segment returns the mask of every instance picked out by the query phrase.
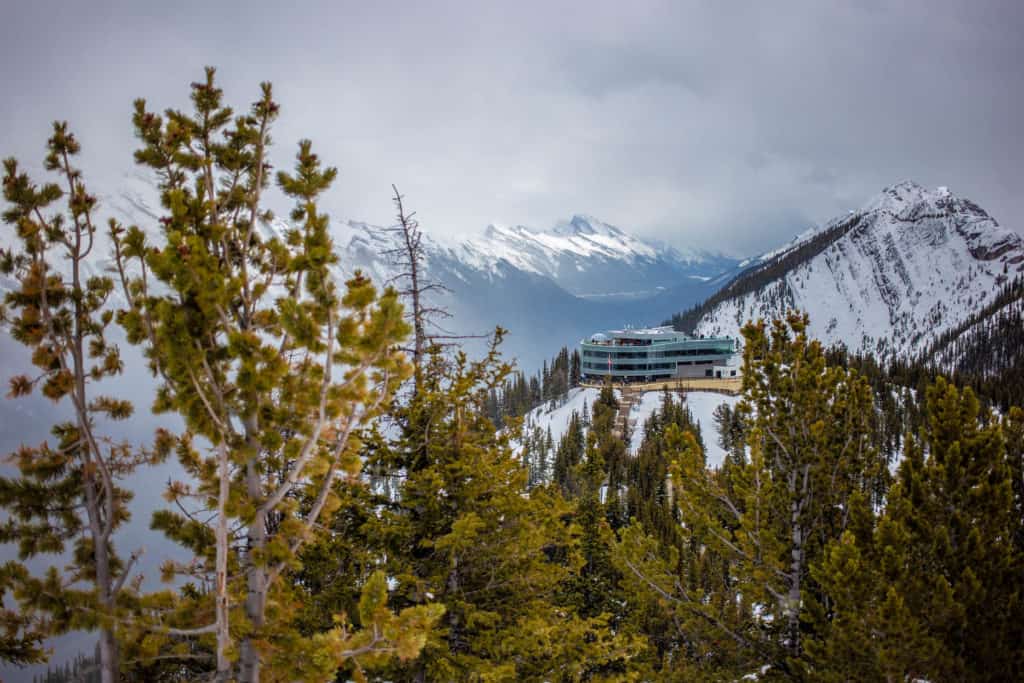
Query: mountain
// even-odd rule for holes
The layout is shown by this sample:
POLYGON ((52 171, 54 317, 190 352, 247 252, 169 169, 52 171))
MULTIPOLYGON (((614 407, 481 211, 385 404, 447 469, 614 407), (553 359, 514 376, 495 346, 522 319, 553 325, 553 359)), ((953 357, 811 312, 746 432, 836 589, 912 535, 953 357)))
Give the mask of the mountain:
POLYGON ((863 207, 796 238, 793 242, 738 266, 747 269, 702 304, 675 319, 676 325, 700 335, 736 335, 747 320, 783 316, 788 309, 802 309, 810 315, 810 334, 828 344, 844 345, 848 350, 886 357, 918 358, 930 352, 945 335, 959 329, 998 298, 999 292, 1024 271, 1024 241, 1018 233, 1003 227, 974 202, 954 195, 945 187, 930 190, 910 181, 888 187, 863 207))
MULTIPOLYGON (((696 303, 713 293, 715 277, 736 267, 737 260, 702 252, 685 253, 652 241, 643 240, 593 218, 579 215, 548 230, 490 225, 481 234, 456 242, 436 240, 424 232, 427 278, 442 284, 448 293, 437 296, 433 303, 448 308, 453 317, 441 323, 453 333, 462 335, 488 333, 499 325, 509 330, 504 352, 527 368, 537 367, 558 345, 573 344, 593 331, 626 324, 644 325, 658 322, 677 310, 680 301, 696 303)), ((387 282, 396 273, 391 259, 382 255, 397 246, 395 233, 364 223, 351 222, 335 226, 335 240, 341 247, 344 270, 362 268, 380 282, 387 282)), ((476 350, 480 344, 469 341, 470 348, 476 350)))
MULTIPOLYGON (((491 224, 479 234, 459 240, 437 239, 424 229, 425 276, 447 289, 430 303, 448 309, 452 317, 441 322, 450 334, 470 337, 489 334, 499 325, 509 330, 503 351, 525 368, 534 369, 558 346, 574 343, 594 331, 627 324, 646 325, 659 322, 683 306, 701 301, 713 293, 719 276, 736 268, 737 260, 705 252, 683 252, 654 241, 641 239, 590 216, 577 215, 546 230, 523 226, 505 227, 491 224)), ((336 277, 343 279, 360 269, 380 285, 392 282, 398 271, 389 252, 400 247, 397 233, 365 222, 333 220, 330 228, 341 258, 336 277)), ((160 211, 156 190, 146 175, 132 174, 119 179, 116 193, 101 195, 100 216, 112 216, 150 231, 155 239, 160 211)), ((111 268, 110 247, 105 235, 100 235, 89 268, 96 274, 111 268)), ((288 224, 278 219, 262 227, 267 236, 287 230, 288 224)), ((470 338, 465 342, 471 352, 481 351, 484 341, 470 338)), ((0 247, 7 246, 13 235, 0 232, 0 247)), ((12 284, 0 281, 0 290, 12 284)))
POLYGON ((504 262, 521 271, 547 277, 574 296, 604 301, 644 299, 681 284, 706 282, 735 265, 736 261, 720 255, 696 251, 684 253, 660 243, 642 240, 589 216, 575 214, 570 221, 560 223, 550 230, 542 231, 523 226, 506 227, 491 224, 483 235, 463 242, 450 251, 455 258, 482 271, 492 271, 496 264, 504 262))

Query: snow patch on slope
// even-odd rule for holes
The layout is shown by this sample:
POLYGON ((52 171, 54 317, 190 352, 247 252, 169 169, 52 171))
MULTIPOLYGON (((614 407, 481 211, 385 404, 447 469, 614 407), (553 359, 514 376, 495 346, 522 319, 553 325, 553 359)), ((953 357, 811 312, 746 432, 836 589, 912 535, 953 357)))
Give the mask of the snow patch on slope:
POLYGON ((686 397, 686 405, 691 412, 693 419, 700 425, 702 438, 705 446, 706 465, 711 468, 720 468, 727 454, 719 443, 719 436, 714 419, 714 411, 723 403, 735 408, 741 397, 720 394, 711 392, 687 392, 686 397))
MULTIPOLYGON (((719 443, 719 437, 714 420, 714 412, 721 404, 727 404, 734 409, 739 400, 739 396, 732 396, 711 392, 692 391, 684 394, 685 406, 689 409, 694 420, 700 426, 702 438, 704 442, 707 465, 711 468, 719 468, 727 454, 719 443)), ((632 408, 631 421, 634 426, 631 434, 630 451, 634 455, 638 452, 644 437, 644 424, 651 415, 661 408, 663 392, 658 391, 645 392, 632 408)))
POLYGON ((584 404, 588 406, 588 412, 592 412, 592 407, 600 394, 600 390, 595 388, 573 388, 568 392, 566 401, 550 411, 547 403, 528 412, 524 419, 524 431, 529 432, 535 427, 539 427, 544 433, 550 427, 553 440, 556 447, 567 430, 572 413, 577 412, 582 416, 584 404))
POLYGON ((643 394, 638 402, 633 404, 630 416, 630 422, 632 426, 629 448, 631 454, 635 454, 639 451, 645 435, 644 425, 651 415, 661 408, 663 392, 651 391, 643 394))
MULTIPOLYGON (((910 356, 923 351, 931 341, 981 308, 1007 278, 1024 271, 1024 242, 1019 234, 1002 227, 973 202, 953 196, 946 187, 930 191, 910 181, 889 187, 853 216, 857 224, 824 250, 752 292, 723 301, 702 317, 695 329, 698 334, 735 336, 747 320, 780 318, 791 308, 807 311, 811 320, 810 334, 828 344, 842 344, 853 351, 910 356)), ((779 257, 821 231, 806 234, 765 260, 779 257)), ((834 226, 852 217, 845 216, 828 224, 834 226)))

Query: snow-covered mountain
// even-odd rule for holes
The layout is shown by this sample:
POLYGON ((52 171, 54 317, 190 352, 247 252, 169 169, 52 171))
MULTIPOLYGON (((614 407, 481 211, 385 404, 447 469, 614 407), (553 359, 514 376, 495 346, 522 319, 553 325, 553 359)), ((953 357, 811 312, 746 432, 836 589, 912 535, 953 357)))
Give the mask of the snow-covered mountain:
MULTIPOLYGON (((680 301, 693 304, 715 292, 714 277, 735 268, 737 261, 723 256, 697 252, 685 254, 656 242, 643 240, 593 218, 577 216, 548 230, 490 225, 481 234, 456 242, 435 240, 425 231, 426 275, 449 290, 435 302, 449 309, 453 316, 444 325, 457 334, 487 333, 499 325, 509 331, 504 351, 530 369, 563 344, 571 344, 594 331, 625 324, 646 325, 662 321, 678 308, 680 301)), ((382 283, 394 276, 393 260, 384 255, 395 247, 396 234, 377 226, 351 222, 334 226, 336 244, 340 245, 344 269, 362 268, 382 283)))
POLYGON ((495 272, 498 264, 505 263, 521 271, 549 278, 573 295, 598 300, 626 300, 647 298, 667 289, 690 281, 705 282, 734 266, 736 261, 720 255, 695 251, 684 253, 660 243, 636 238, 611 225, 586 215, 574 215, 571 220, 560 223, 548 230, 538 230, 524 226, 489 225, 482 235, 465 241, 449 250, 452 257, 483 272, 495 272))
MULTIPOLYGON (((574 297, 610 301, 649 298, 668 288, 688 283, 704 283, 736 266, 737 260, 721 255, 696 251, 686 253, 652 240, 639 239, 592 217, 578 215, 546 231, 523 226, 508 227, 491 224, 481 234, 461 241, 436 240, 425 232, 423 243, 429 260, 435 267, 446 262, 451 269, 497 280, 507 277, 510 271, 549 279, 574 297)), ((393 270, 381 255, 399 246, 396 234, 382 227, 360 222, 351 221, 333 226, 333 236, 343 252, 350 267, 360 267, 385 276, 393 270)))
POLYGON ((926 351, 939 336, 962 325, 971 315, 984 308, 1007 282, 1024 271, 1024 241, 1018 233, 1001 226, 980 207, 942 187, 930 190, 912 182, 903 182, 887 188, 859 210, 836 219, 751 262, 740 264, 748 269, 702 305, 687 314, 682 322, 696 333, 737 335, 746 320, 784 316, 788 309, 802 309, 810 315, 810 333, 827 344, 842 344, 851 350, 886 355, 916 356, 926 351))
MULTIPOLYGON (((517 358, 522 366, 532 369, 563 344, 572 344, 592 331, 629 324, 646 325, 662 321, 683 305, 691 305, 714 293, 713 279, 735 268, 737 260, 703 252, 684 253, 654 241, 644 240, 589 216, 578 215, 547 230, 524 227, 489 226, 479 234, 459 240, 435 240, 425 225, 422 244, 426 255, 426 276, 449 290, 433 303, 447 308, 453 316, 444 322, 447 331, 459 335, 486 335, 499 325, 509 330, 504 349, 507 356, 517 358)), ((343 279, 360 269, 380 285, 391 283, 398 271, 390 252, 401 246, 398 234, 379 225, 334 219, 330 228, 341 258, 336 277, 343 279)), ((118 180, 116 192, 101 195, 99 214, 142 227, 156 239, 161 211, 155 189, 146 175, 132 174, 118 180)), ((104 235, 100 235, 89 266, 95 274, 109 269, 111 248, 104 235)), ((261 227, 267 235, 287 229, 285 222, 278 220, 261 227)), ((0 247, 8 246, 14 235, 0 230, 0 247)), ((0 281, 0 290, 12 284, 0 281)))

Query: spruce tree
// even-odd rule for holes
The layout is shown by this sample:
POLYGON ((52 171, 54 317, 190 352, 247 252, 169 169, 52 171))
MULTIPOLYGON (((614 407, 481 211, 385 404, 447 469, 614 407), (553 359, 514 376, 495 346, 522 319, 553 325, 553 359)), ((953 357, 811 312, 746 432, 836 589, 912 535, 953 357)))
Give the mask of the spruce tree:
POLYGON ((560 441, 554 457, 552 481, 562 492, 564 496, 571 497, 578 493, 578 483, 577 469, 580 462, 582 462, 585 445, 584 427, 581 419, 577 413, 572 411, 567 428, 560 441))
POLYGON ((672 569, 654 561, 640 531, 629 533, 630 544, 618 554, 636 587, 662 592, 687 618, 691 656, 708 656, 720 666, 744 666, 760 662, 790 675, 800 675, 805 631, 824 596, 808 572, 828 542, 838 538, 849 524, 850 500, 857 495, 871 495, 886 476, 885 462, 872 447, 871 421, 872 401, 868 385, 855 372, 827 365, 821 345, 806 338, 807 317, 791 315, 786 322, 776 321, 769 332, 764 322, 745 326, 743 399, 737 409, 743 424, 742 446, 720 471, 708 469, 698 431, 671 425, 665 435, 674 461, 671 468, 674 496, 683 528, 684 542, 674 560, 679 579, 669 585, 653 577, 672 569), (641 556, 631 557, 630 547, 641 556))
POLYGON ((395 609, 437 601, 445 606, 445 615, 432 632, 418 662, 399 663, 380 673, 380 681, 581 680, 593 670, 632 656, 632 642, 615 636, 603 615, 586 616, 559 602, 562 584, 580 564, 575 526, 571 524, 570 509, 554 487, 536 486, 527 491, 527 470, 510 448, 516 430, 497 432, 483 408, 488 391, 503 382, 509 371, 493 345, 487 357, 471 362, 462 351, 449 360, 434 346, 419 391, 407 404, 396 408, 403 432, 397 442, 375 456, 390 468, 406 475, 398 500, 384 505, 380 520, 369 520, 367 536, 380 539, 388 573, 396 579, 395 609))
MULTIPOLYGON (((832 599, 831 628, 812 651, 814 671, 833 680, 848 680, 853 676, 868 678, 985 681, 1018 680, 1024 673, 1024 639, 1021 591, 1022 557, 1015 538, 1021 523, 1013 502, 1013 484, 1004 427, 994 416, 982 414, 971 389, 959 390, 941 377, 926 390, 921 432, 907 436, 903 460, 881 517, 873 524, 870 508, 862 501, 854 509, 857 522, 836 542, 831 543, 821 564, 813 571, 832 599)), ((1003 424, 1013 433, 1013 414, 1003 424)))

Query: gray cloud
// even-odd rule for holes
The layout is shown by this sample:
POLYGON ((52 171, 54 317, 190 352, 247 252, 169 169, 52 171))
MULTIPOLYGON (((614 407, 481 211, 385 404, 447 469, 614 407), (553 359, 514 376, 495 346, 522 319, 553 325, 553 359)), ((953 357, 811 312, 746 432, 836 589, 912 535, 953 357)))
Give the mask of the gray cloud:
POLYGON ((760 2, 740 10, 732 3, 519 2, 499 3, 319 2, 284 8, 282 3, 9 3, 0 22, 0 152, 38 161, 50 119, 69 118, 86 146, 85 170, 111 183, 131 165, 130 103, 142 95, 155 107, 181 106, 204 64, 216 64, 230 100, 241 107, 254 98, 259 80, 273 80, 285 109, 275 132, 277 165, 287 164, 297 139, 308 136, 343 173, 328 206, 337 217, 387 222, 390 182, 401 186, 429 230, 454 236, 476 232, 490 221, 544 225, 581 211, 681 247, 717 248, 740 255, 770 247, 819 221, 858 205, 886 185, 908 177, 970 196, 1008 226, 1020 228, 1023 212, 1021 115, 1024 12, 1014 2, 760 2))

